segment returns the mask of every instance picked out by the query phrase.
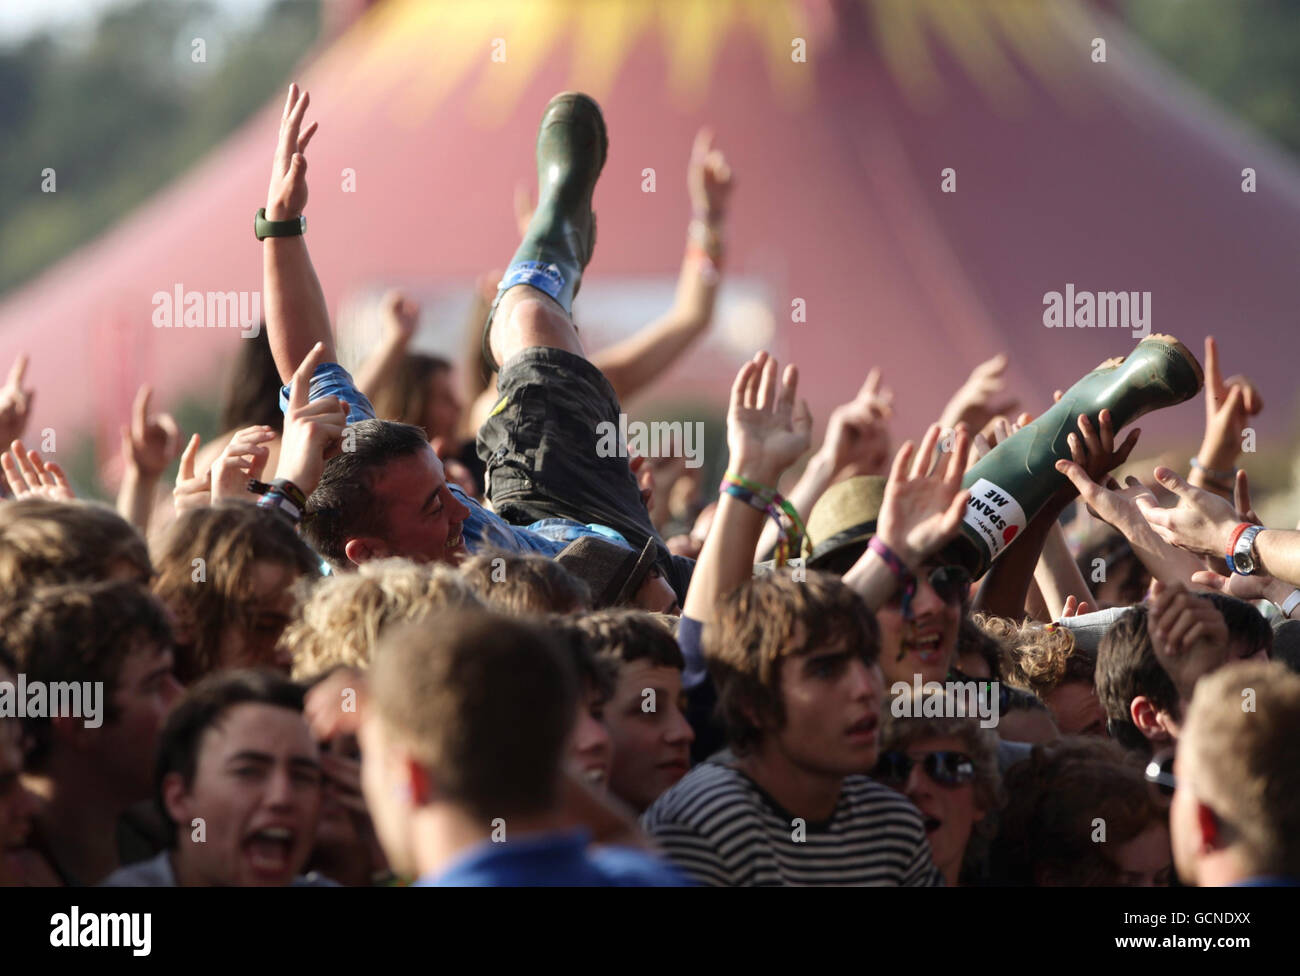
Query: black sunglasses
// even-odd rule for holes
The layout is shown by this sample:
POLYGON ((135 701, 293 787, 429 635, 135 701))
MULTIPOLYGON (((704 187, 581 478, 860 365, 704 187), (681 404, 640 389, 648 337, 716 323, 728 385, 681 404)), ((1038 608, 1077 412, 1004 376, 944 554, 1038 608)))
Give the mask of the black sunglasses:
MULTIPOLYGON (((971 580, 970 574, 960 566, 951 565, 933 568, 924 578, 942 601, 950 605, 960 605, 967 597, 971 580)), ((907 582, 891 598, 890 603, 894 605, 903 605, 906 617, 916 589, 916 577, 909 573, 907 582)))
POLYGON ((974 782, 975 768, 972 760, 966 754, 953 751, 938 751, 927 753, 920 759, 915 759, 900 751, 890 751, 881 754, 873 774, 874 778, 889 784, 902 784, 906 782, 914 766, 919 763, 929 778, 938 784, 951 787, 974 782))
POLYGON ((1145 777, 1147 781, 1155 785, 1164 796, 1172 796, 1177 786, 1177 780, 1173 773, 1174 756, 1172 752, 1152 758, 1145 768, 1145 777))

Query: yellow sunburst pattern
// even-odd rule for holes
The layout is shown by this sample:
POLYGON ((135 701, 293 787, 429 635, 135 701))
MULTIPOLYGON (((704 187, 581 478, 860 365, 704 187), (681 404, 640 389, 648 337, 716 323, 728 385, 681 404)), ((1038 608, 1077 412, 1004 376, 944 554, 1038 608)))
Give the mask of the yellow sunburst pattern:
MULTIPOLYGON (((522 94, 558 51, 567 51, 567 85, 603 98, 614 88, 631 51, 648 36, 657 39, 667 74, 662 84, 684 111, 701 104, 715 81, 722 46, 739 31, 762 51, 773 100, 793 110, 813 98, 813 71, 819 43, 808 9, 822 3, 824 12, 838 8, 828 0, 389 0, 373 9, 327 51, 315 67, 322 75, 335 74, 360 110, 385 111, 398 125, 421 126, 455 88, 467 84, 470 113, 484 127, 498 126, 513 113, 522 94), (792 60, 792 42, 799 36, 807 42, 807 64, 792 60)), ((1082 0, 858 0, 871 24, 881 59, 910 106, 923 111, 943 105, 945 89, 934 55, 939 48, 955 61, 999 112, 1015 114, 1029 96, 1022 70, 1039 79, 1060 101, 1077 105, 1082 97, 1074 77, 1087 60, 1087 50, 1075 50, 1062 27, 1063 19, 1081 20, 1082 0)))

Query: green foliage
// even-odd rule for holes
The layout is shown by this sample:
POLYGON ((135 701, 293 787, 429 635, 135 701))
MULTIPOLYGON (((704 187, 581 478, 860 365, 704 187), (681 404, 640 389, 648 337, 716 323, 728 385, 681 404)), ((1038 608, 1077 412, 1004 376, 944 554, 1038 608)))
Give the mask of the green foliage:
POLYGON ((1295 153, 1300 151, 1300 117, 1294 110, 1295 93, 1300 89, 1300 62, 1295 53, 1300 47, 1300 4, 1292 0, 1128 0, 1123 9, 1128 21, 1141 39, 1173 68, 1228 109, 1295 153))
POLYGON ((284 86, 320 32, 320 0, 283 0, 269 8, 262 22, 235 29, 206 0, 141 0, 133 5, 110 9, 87 38, 70 40, 44 35, 0 52, 0 249, 0 293, 12 288, 99 234, 198 161, 284 86), (57 193, 43 193, 41 172, 48 167, 56 171, 57 193), (206 63, 194 62, 192 40, 197 37, 206 41, 206 63))

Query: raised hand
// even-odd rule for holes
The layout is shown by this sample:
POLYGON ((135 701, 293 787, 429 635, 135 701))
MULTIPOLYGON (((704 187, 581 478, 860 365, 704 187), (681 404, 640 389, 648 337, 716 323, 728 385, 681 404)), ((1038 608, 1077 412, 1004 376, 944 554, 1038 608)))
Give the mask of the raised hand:
POLYGON ((911 441, 904 442, 896 455, 884 492, 877 533, 883 543, 892 550, 909 566, 917 566, 954 536, 961 522, 970 493, 960 487, 970 438, 964 426, 958 428, 945 463, 942 459, 932 472, 920 461, 932 457, 942 431, 938 423, 928 429, 918 452, 911 441), (918 463, 912 464, 914 455, 918 463))
POLYGON ((13 440, 9 450, 0 455, 0 463, 13 498, 38 497, 56 501, 74 501, 76 496, 65 474, 59 465, 53 462, 44 462, 37 452, 27 450, 19 440, 13 440))
POLYGON ((1082 615, 1092 612, 1092 607, 1087 601, 1078 601, 1074 595, 1068 595, 1060 617, 1064 618, 1082 615))
POLYGON ((1226 622, 1217 607, 1207 599, 1196 596, 1179 583, 1167 584, 1153 579, 1150 591, 1149 629, 1156 658, 1172 679, 1183 701, 1190 701, 1196 680, 1227 662, 1229 637, 1226 622))
POLYGON ((734 188, 734 181, 732 171, 721 150, 714 147, 714 131, 708 127, 703 127, 698 132, 693 143, 688 169, 688 189, 694 214, 707 220, 719 219, 725 215, 727 203, 734 188))
POLYGON ((824 442, 820 450, 829 464, 832 482, 862 475, 876 475, 885 473, 890 459, 888 420, 892 415, 893 390, 881 388, 879 369, 872 368, 854 400, 835 408, 831 413, 824 442))
POLYGON ((1179 497, 1175 508, 1160 508, 1153 500, 1139 496, 1136 500, 1139 508, 1150 525, 1164 541, 1197 554, 1223 557, 1233 530, 1242 521, 1232 504, 1209 491, 1192 486, 1169 468, 1161 466, 1154 470, 1155 479, 1179 497))
POLYGON ((307 202, 306 164, 305 153, 307 146, 317 130, 319 124, 314 122, 303 131, 302 124, 310 99, 309 94, 294 83, 290 86, 282 118, 267 197, 266 215, 269 220, 289 220, 302 214, 307 202))
POLYGON ((1202 444, 1197 456, 1200 463, 1207 468, 1230 471, 1241 452, 1244 429, 1263 408, 1262 398, 1252 382, 1240 375, 1231 376, 1226 382, 1222 377, 1216 341, 1210 336, 1205 339, 1205 391, 1206 425, 1202 444))
POLYGON ((1003 377, 1008 361, 1005 354, 1000 353, 976 366, 963 384, 952 396, 942 412, 939 423, 945 428, 954 428, 963 421, 971 430, 980 431, 990 420, 999 415, 1008 414, 1018 406, 1017 400, 1004 394, 1005 382, 1003 377))
POLYGON ((1072 432, 1067 437, 1074 463, 1079 464, 1093 481, 1104 480, 1111 471, 1126 462, 1136 444, 1141 433, 1140 429, 1133 429, 1119 447, 1115 447, 1111 412, 1104 408, 1099 415, 1099 429, 1095 428, 1087 416, 1081 413, 1077 419, 1078 433, 1072 432))
POLYGON ((150 415, 149 409, 153 389, 146 384, 139 387, 133 407, 132 424, 121 426, 122 452, 125 463, 143 478, 156 481, 181 451, 181 435, 175 419, 169 414, 150 415))
POLYGON ((213 504, 226 500, 243 500, 252 503, 256 499, 247 489, 248 479, 260 479, 269 457, 269 449, 266 445, 279 434, 275 428, 265 425, 254 425, 237 431, 211 467, 211 500, 213 504))
POLYGON ((727 422, 727 436, 732 470, 767 486, 774 486, 784 471, 807 450, 810 443, 811 417, 805 400, 796 402, 798 368, 792 364, 786 367, 783 377, 778 382, 778 362, 762 350, 741 368, 733 384, 727 422))
POLYGON ((386 334, 405 343, 409 341, 418 326, 421 310, 421 306, 398 289, 386 292, 381 301, 380 306, 386 334))
POLYGON ((34 391, 24 389, 23 382, 28 363, 27 354, 20 354, 14 362, 4 386, 0 388, 0 444, 9 443, 22 437, 26 429, 35 395, 34 391))
POLYGON ((306 495, 310 495, 319 482, 327 459, 340 452, 342 435, 346 425, 348 406, 336 397, 324 397, 308 402, 310 381, 316 367, 323 361, 325 350, 322 343, 316 343, 293 375, 276 478, 289 480, 306 495))
POLYGON ((181 456, 177 477, 173 493, 173 506, 177 513, 192 509, 206 507, 211 504, 211 468, 201 476, 196 476, 195 468, 200 439, 199 434, 193 434, 181 456))

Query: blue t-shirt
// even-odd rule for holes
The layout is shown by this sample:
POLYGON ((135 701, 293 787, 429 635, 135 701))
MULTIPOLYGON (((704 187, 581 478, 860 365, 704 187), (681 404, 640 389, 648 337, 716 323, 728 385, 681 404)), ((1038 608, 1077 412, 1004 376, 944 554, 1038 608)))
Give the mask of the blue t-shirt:
MULTIPOLYGON (((607 526, 588 524, 565 518, 547 518, 523 527, 512 525, 468 496, 455 484, 448 488, 470 511, 462 525, 466 548, 471 554, 489 548, 510 552, 539 553, 549 557, 557 556, 571 541, 584 536, 598 536, 631 547, 620 533, 607 526)), ((348 425, 375 417, 374 409, 367 397, 357 389, 349 373, 339 363, 321 363, 314 372, 309 387, 309 401, 329 396, 335 396, 349 405, 348 425)), ((280 404, 282 412, 288 412, 290 386, 281 387, 280 404)))
POLYGON ((683 886, 690 884, 674 867, 650 854, 632 848, 599 846, 589 849, 590 836, 585 830, 543 834, 497 843, 485 842, 458 859, 440 874, 422 877, 414 885, 421 886, 683 886))

